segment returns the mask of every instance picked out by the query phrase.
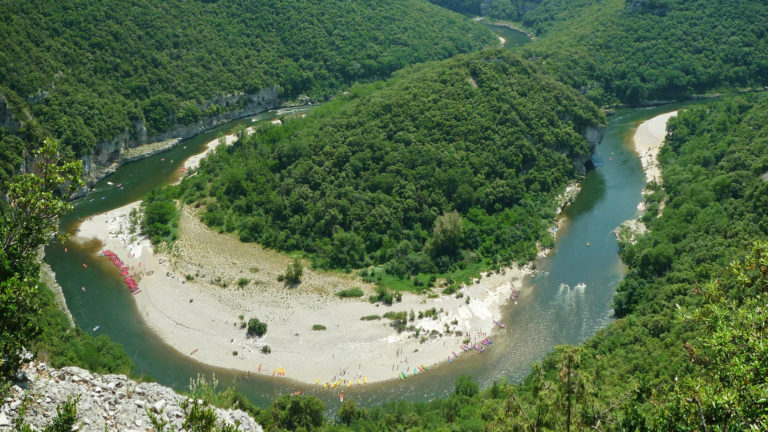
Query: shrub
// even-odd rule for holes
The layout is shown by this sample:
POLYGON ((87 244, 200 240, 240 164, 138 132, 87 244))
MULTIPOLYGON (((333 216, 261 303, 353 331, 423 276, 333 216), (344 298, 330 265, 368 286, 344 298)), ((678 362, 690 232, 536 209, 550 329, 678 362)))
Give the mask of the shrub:
POLYGON ((319 324, 315 324, 314 326, 313 324, 312 330, 317 331, 319 331, 326 330, 326 326, 319 324))
POLYGON ((303 272, 303 265, 299 259, 295 258, 292 265, 287 266, 285 273, 278 276, 278 281, 283 282, 287 285, 294 285, 300 283, 303 272))
POLYGON ((269 345, 265 345, 261 348, 261 352, 265 354, 269 354, 271 353, 271 349, 269 345))
POLYGON ((388 305, 392 305, 394 297, 390 290, 382 286, 378 286, 376 289, 376 294, 369 297, 369 301, 372 303, 378 302, 382 302, 388 305))
POLYGON ((369 316, 365 316, 361 317, 361 320, 366 321, 379 320, 382 318, 378 315, 367 315, 369 316))
POLYGON ((240 277, 237 282, 237 284, 238 286, 242 288, 249 284, 249 279, 240 277))
POLYGON ((248 323, 247 335, 252 337, 253 336, 262 337, 267 331, 267 323, 261 321, 257 318, 251 318, 248 323))
POLYGON ((341 298, 356 297, 362 297, 363 295, 363 291, 359 287, 355 287, 350 289, 342 290, 335 294, 341 298))

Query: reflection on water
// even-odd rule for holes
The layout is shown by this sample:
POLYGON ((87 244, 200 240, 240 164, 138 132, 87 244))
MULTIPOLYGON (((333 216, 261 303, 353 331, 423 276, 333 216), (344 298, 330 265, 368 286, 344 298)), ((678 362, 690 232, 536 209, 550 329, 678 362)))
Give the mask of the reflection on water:
MULTIPOLYGON (((552 255, 537 263, 538 273, 528 281, 516 302, 505 306, 503 321, 507 327, 493 336, 495 343, 482 354, 468 353, 453 362, 431 367, 429 371, 407 379, 344 389, 345 396, 364 406, 399 399, 426 400, 451 393, 457 375, 468 373, 485 386, 501 378, 518 382, 529 372, 531 363, 538 361, 557 345, 581 343, 612 320, 612 296, 625 271, 617 255, 617 246, 612 230, 624 220, 635 217, 644 179, 638 158, 633 153, 627 139, 639 121, 678 108, 679 104, 660 108, 623 110, 610 118, 605 139, 597 149, 598 166, 587 174, 579 197, 564 213, 568 219, 561 227, 552 255), (565 283, 571 288, 559 288, 565 283)), ((77 325, 89 331, 99 324, 99 330, 123 345, 136 366, 136 374, 146 374, 164 384, 186 390, 190 379, 201 373, 215 373, 222 384, 236 383, 237 389, 264 407, 276 396, 298 390, 319 396, 331 411, 340 406, 337 395, 312 386, 295 383, 289 379, 247 375, 205 366, 176 352, 152 334, 143 324, 131 296, 124 287, 114 266, 94 253, 99 245, 77 246, 70 241, 65 245, 52 245, 46 248, 46 260, 55 271, 77 325)), ((188 156, 200 152, 206 142, 235 127, 250 124, 251 119, 245 119, 185 141, 171 151, 126 166, 96 185, 95 190, 75 203, 75 210, 65 218, 64 227, 71 227, 76 219, 112 209, 140 199, 154 187, 176 180, 182 161, 188 156)), ((446 353, 459 351, 458 347, 446 347, 446 353)), ((268 119, 272 114, 262 114, 259 118, 268 119)))

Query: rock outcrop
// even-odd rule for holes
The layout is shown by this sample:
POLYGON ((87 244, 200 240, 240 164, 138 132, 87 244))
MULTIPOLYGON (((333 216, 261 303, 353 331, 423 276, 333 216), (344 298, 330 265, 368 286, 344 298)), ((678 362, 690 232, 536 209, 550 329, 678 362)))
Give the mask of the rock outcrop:
POLYGON ((574 159, 574 165, 580 174, 585 174, 591 163, 591 156, 594 152, 596 148, 602 141, 606 132, 606 126, 588 126, 582 133, 582 135, 588 143, 589 151, 588 155, 581 156, 574 159))
POLYGON ((13 114, 11 107, 4 95, 0 93, 0 127, 10 130, 14 130, 18 128, 20 124, 16 119, 13 114))
MULTIPOLYGON (((152 430, 147 410, 152 411, 160 418, 168 421, 168 425, 181 431, 184 413, 179 403, 187 398, 176 393, 170 388, 154 383, 138 383, 122 375, 104 375, 94 374, 78 367, 67 367, 60 369, 49 368, 46 364, 31 362, 22 370, 23 382, 12 387, 10 397, 6 398, 0 411, 0 432, 11 431, 25 395, 29 398, 24 420, 36 430, 42 430, 57 414, 56 408, 70 397, 81 396, 77 405, 78 421, 75 430, 89 432, 101 432, 105 430, 130 432, 152 430)), ((216 408, 215 412, 219 422, 238 425, 241 431, 262 432, 262 428, 246 413, 240 410, 225 410, 216 408)), ((201 405, 203 401, 189 401, 201 405)))

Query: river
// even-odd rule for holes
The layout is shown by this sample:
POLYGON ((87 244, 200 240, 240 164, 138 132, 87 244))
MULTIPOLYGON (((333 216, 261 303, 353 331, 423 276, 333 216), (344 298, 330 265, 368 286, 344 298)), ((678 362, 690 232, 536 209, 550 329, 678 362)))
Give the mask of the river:
MULTIPOLYGON (((360 405, 367 406, 397 399, 427 400, 446 395, 452 391, 456 376, 469 373, 484 387, 501 378, 516 382, 524 379, 532 363, 540 360, 558 344, 580 344, 613 320, 611 304, 616 287, 625 273, 612 230, 625 220, 635 217, 645 179, 639 161, 632 149, 631 136, 639 123, 656 115, 683 107, 691 103, 684 103, 651 108, 622 109, 608 119, 606 136, 594 155, 595 169, 588 172, 576 201, 563 212, 567 219, 560 229, 554 250, 549 256, 537 262, 538 274, 529 280, 518 303, 506 305, 503 320, 508 327, 494 336, 496 343, 482 355, 463 356, 459 361, 430 368, 429 372, 403 380, 353 387, 344 393, 360 405), (561 282, 573 287, 579 283, 587 284, 585 289, 560 289, 561 282)), ((55 272, 77 326, 89 331, 99 324, 99 331, 123 345, 136 366, 136 374, 146 374, 161 383, 184 391, 191 377, 214 373, 221 384, 228 385, 234 382, 237 389, 263 407, 276 396, 298 390, 316 395, 333 411, 340 405, 336 395, 283 378, 252 377, 204 365, 178 353, 160 340, 143 325, 131 296, 125 289, 115 267, 96 256, 97 244, 81 246, 69 241, 63 245, 51 245, 46 248, 46 260, 55 272), (93 271, 81 272, 83 262, 93 271), (87 295, 82 295, 81 286, 88 287, 87 295)), ((63 219, 62 227, 70 232, 76 225, 77 219, 113 209, 142 198, 153 188, 176 181, 184 159, 201 151, 207 142, 238 127, 273 118, 275 114, 265 113, 255 117, 232 122, 183 142, 170 151, 121 167, 117 172, 99 182, 88 195, 74 202, 74 210, 63 219), (123 184, 123 190, 106 183, 123 184)))

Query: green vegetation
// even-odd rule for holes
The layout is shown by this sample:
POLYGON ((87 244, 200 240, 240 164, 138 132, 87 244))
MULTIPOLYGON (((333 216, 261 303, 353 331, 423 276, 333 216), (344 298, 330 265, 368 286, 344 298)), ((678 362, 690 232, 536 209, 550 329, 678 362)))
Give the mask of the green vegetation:
POLYGON ((360 317, 362 321, 367 321, 380 320, 381 318, 381 316, 377 315, 369 315, 367 316, 360 317))
POLYGON ((300 259, 295 258, 292 264, 287 266, 285 272, 278 276, 278 281, 283 282, 287 285, 292 286, 297 284, 301 282, 301 278, 303 274, 303 265, 300 259))
POLYGON ((364 295, 363 291, 359 287, 355 287, 350 289, 342 290, 336 293, 337 296, 341 298, 360 297, 364 295))
POLYGON ((51 291, 39 281, 39 265, 36 251, 53 237, 61 239, 57 232, 58 218, 72 207, 61 198, 74 192, 80 184, 80 163, 63 162, 58 143, 47 139, 41 145, 30 164, 32 174, 19 175, 3 186, 8 192, 8 202, 0 200, 0 321, 0 383, 13 375, 22 362, 21 347, 27 348, 54 367, 74 365, 102 373, 132 373, 133 366, 122 347, 102 335, 97 337, 70 326, 67 316, 59 308, 51 291))
POLYGON ((262 337, 267 331, 267 323, 261 321, 257 318, 251 318, 248 323, 247 335, 252 337, 254 336, 258 337, 262 337))
MULTIPOLYGON (((536 59, 543 69, 586 94, 591 100, 602 104, 619 102, 633 104, 651 100, 683 99, 717 89, 768 85, 768 58, 762 54, 768 50, 768 37, 764 30, 768 17, 768 4, 759 0, 750 0, 738 3, 707 0, 494 0, 485 4, 485 15, 492 18, 514 21, 538 35, 536 41, 522 48, 523 57, 536 59)), ((482 0, 430 0, 434 3, 462 13, 480 14, 482 0)))
POLYGON ((312 326, 312 330, 315 331, 322 331, 327 329, 327 327, 323 325, 319 324, 315 324, 312 326))
POLYGON ((18 175, 7 185, 7 200, 0 200, 0 360, 0 379, 4 380, 12 376, 22 363, 22 349, 30 345, 40 333, 39 319, 42 305, 39 296, 40 289, 38 285, 39 265, 37 258, 38 249, 56 235, 58 218, 72 207, 58 196, 59 190, 70 195, 80 186, 81 164, 72 162, 62 163, 58 145, 54 140, 46 140, 35 154, 31 164, 32 174, 18 175))
POLYGON ((736 88, 768 85, 768 58, 761 53, 768 51, 768 37, 763 30, 768 19, 768 4, 759 0, 753 0, 737 3, 708 0, 584 0, 576 2, 569 0, 545 0, 542 4, 526 14, 522 21, 540 36, 537 41, 522 48, 525 56, 539 58, 543 68, 551 72, 562 81, 582 90, 592 100, 602 103, 618 101, 631 104, 649 100, 666 100, 682 98, 724 87, 736 88))
MULTIPOLYGON (((56 407, 57 415, 53 419, 50 424, 43 429, 43 432, 68 432, 76 430, 77 416, 77 405, 81 396, 73 398, 69 395, 66 401, 56 407)), ((30 425, 24 422, 24 418, 28 407, 29 399, 25 398, 18 410, 18 417, 14 420, 14 432, 32 432, 38 429, 33 429, 30 425)))
POLYGON ((157 245, 163 242, 172 243, 178 236, 177 231, 180 214, 176 204, 165 189, 153 189, 141 203, 143 216, 141 220, 141 232, 149 237, 153 245, 157 245))
POLYGON ((108 141, 125 132, 134 138, 145 131, 151 136, 177 125, 187 125, 247 106, 251 101, 240 93, 252 94, 275 86, 284 100, 304 94, 318 100, 328 99, 352 82, 383 77, 407 65, 475 50, 495 41, 491 33, 457 15, 418 0, 359 2, 327 0, 296 5, 294 1, 176 0, 167 1, 79 0, 69 3, 13 0, 4 2, 0 24, 0 95, 16 119, 5 126, 17 133, 0 132, 0 151, 3 157, 0 178, 5 181, 20 165, 25 140, 38 129, 58 139, 79 157, 91 153, 97 143, 108 141))
POLYGON ((473 271, 535 258, 538 241, 552 241, 546 230, 554 216, 554 200, 568 182, 576 180, 591 152, 581 133, 604 122, 602 113, 572 90, 536 73, 526 61, 498 49, 405 70, 386 82, 354 87, 350 93, 313 111, 307 118, 255 134, 207 159, 196 176, 184 180, 175 195, 184 202, 205 202, 204 222, 220 229, 237 232, 241 239, 286 251, 303 250, 318 268, 344 269, 374 266, 385 274, 414 288, 429 278, 413 279, 418 274, 448 274, 472 267, 473 271))

